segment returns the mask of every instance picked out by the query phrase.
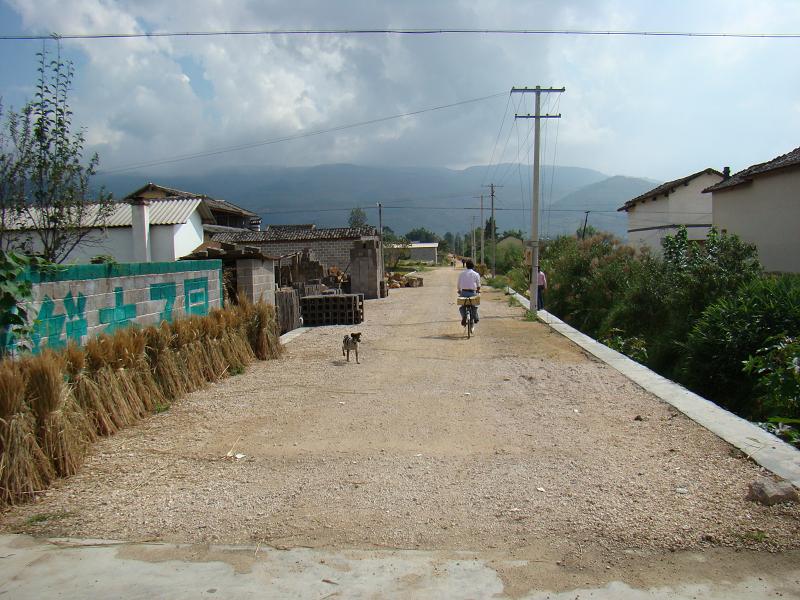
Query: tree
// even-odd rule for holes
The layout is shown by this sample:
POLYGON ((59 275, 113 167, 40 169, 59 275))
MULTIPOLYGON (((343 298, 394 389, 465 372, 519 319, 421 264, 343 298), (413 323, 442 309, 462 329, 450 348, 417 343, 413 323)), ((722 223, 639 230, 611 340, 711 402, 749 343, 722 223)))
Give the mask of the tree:
POLYGON ((362 227, 367 225, 367 216, 365 211, 359 207, 356 207, 351 210, 348 221, 350 227, 362 227))
POLYGON ((61 263, 80 244, 98 243, 102 234, 98 232, 114 209, 111 197, 101 189, 95 198, 90 198, 90 179, 96 172, 99 161, 98 154, 93 154, 86 165, 83 160, 84 131, 74 132, 68 98, 74 72, 72 63, 61 61, 60 56, 49 62, 47 51, 39 53, 38 81, 34 100, 26 104, 20 112, 9 111, 0 134, 0 248, 21 250, 42 255, 48 262, 61 263))
POLYGON ((484 234, 486 241, 491 240, 493 235, 497 238, 497 226, 494 217, 491 217, 485 221, 484 234))
POLYGON ((502 235, 500 235, 498 239, 502 239, 510 236, 515 237, 521 240, 525 240, 525 235, 521 229, 512 229, 503 231, 502 235))
POLYGON ((418 227, 408 232, 405 236, 408 240, 426 243, 438 242, 440 239, 438 235, 423 227, 418 227))

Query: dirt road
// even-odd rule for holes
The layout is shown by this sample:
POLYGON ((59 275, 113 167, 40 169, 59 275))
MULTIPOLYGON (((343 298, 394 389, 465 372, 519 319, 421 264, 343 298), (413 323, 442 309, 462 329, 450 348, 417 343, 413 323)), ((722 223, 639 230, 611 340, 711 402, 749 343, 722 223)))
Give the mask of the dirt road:
MULTIPOLYGON (((246 373, 194 394, 146 422, 97 444, 80 474, 55 486, 36 503, 12 510, 3 517, 3 530, 43 535, 201 543, 260 544, 273 547, 386 548, 495 553, 548 564, 561 585, 570 582, 563 570, 606 569, 612 578, 640 559, 663 565, 670 551, 689 549, 725 553, 727 548, 787 551, 780 560, 739 553, 766 566, 799 559, 800 510, 796 507, 761 507, 743 499, 747 486, 761 471, 731 447, 539 323, 528 322, 501 291, 485 292, 476 338, 465 340, 454 302, 456 270, 440 269, 425 273, 425 287, 393 290, 388 299, 367 302, 359 365, 341 358, 341 340, 351 327, 314 328, 288 344, 284 358, 252 366, 246 373)), ((510 586, 524 586, 525 574, 501 573, 510 586)), ((647 576, 657 583, 659 568, 650 566, 647 576)))

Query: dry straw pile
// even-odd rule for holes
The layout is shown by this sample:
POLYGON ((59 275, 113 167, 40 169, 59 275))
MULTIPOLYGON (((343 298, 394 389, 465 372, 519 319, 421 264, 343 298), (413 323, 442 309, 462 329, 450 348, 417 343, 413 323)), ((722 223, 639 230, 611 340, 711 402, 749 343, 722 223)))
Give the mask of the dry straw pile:
POLYGON ((281 351, 274 307, 261 302, 255 304, 246 303, 222 310, 214 309, 206 317, 193 317, 144 329, 131 327, 91 340, 83 350, 72 344, 62 352, 45 351, 38 355, 0 361, 0 504, 12 504, 31 500, 55 478, 72 475, 80 468, 89 445, 99 436, 110 435, 150 414, 163 410, 173 401, 214 381, 241 372, 255 359, 264 360, 277 357, 281 351))

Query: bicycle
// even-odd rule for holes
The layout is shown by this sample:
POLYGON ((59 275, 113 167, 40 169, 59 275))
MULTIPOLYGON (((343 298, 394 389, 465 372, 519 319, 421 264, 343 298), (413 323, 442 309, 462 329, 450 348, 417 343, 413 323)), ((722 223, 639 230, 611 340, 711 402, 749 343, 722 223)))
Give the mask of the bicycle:
POLYGON ((474 329, 474 310, 480 303, 480 294, 475 294, 477 295, 467 297, 461 296, 458 297, 458 305, 465 307, 466 317, 467 325, 466 323, 467 339, 472 337, 474 329))

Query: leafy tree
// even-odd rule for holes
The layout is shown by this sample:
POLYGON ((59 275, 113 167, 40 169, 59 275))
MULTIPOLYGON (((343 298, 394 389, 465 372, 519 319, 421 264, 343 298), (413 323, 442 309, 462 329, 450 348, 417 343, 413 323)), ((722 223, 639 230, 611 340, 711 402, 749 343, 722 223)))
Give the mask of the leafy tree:
POLYGON ((464 238, 460 233, 456 233, 454 237, 453 245, 453 249, 456 255, 462 256, 465 255, 464 238))
POLYGON ((491 240, 493 233, 497 237, 497 226, 494 217, 489 217, 485 224, 484 230, 485 240, 491 240))
POLYGON ((367 225, 367 217, 366 213, 361 207, 356 207, 351 210, 348 221, 350 227, 362 227, 367 225))
POLYGON ((512 236, 522 240, 524 240, 525 236, 524 232, 520 229, 513 229, 509 230, 504 230, 502 234, 497 239, 502 239, 509 236, 512 236))
POLYGON ((429 243, 438 242, 440 239, 438 235, 423 227, 418 227, 408 232, 405 236, 408 240, 429 243))
POLYGON ((98 233, 113 209, 112 198, 101 189, 96 198, 90 198, 90 180, 100 162, 97 154, 92 155, 86 165, 83 160, 84 131, 73 131, 72 116, 68 101, 74 70, 71 63, 48 59, 47 51, 39 53, 38 81, 34 100, 26 104, 20 112, 10 111, 5 120, 0 140, 0 248, 17 249, 40 254, 47 260, 56 263, 63 262, 75 247, 99 242, 102 234, 98 233))
POLYGON ((26 344, 29 340, 31 329, 30 317, 26 305, 32 296, 32 287, 30 281, 22 279, 20 276, 26 268, 31 267, 44 271, 57 268, 38 257, 31 257, 0 249, 0 357, 13 352, 14 348, 26 344))
POLYGON ((397 240, 398 238, 394 231, 388 226, 383 226, 383 239, 384 243, 391 243, 397 240))

